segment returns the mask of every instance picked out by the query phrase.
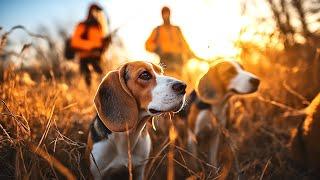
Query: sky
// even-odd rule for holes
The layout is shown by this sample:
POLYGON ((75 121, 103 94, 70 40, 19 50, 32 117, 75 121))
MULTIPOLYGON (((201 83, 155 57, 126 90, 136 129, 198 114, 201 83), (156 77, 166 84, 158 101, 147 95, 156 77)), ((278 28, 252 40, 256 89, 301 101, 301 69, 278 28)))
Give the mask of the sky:
MULTIPOLYGON (((84 19, 87 13, 88 6, 93 2, 97 2, 104 7, 105 12, 108 16, 110 20, 110 30, 120 27, 118 35, 121 37, 128 53, 128 58, 135 59, 143 59, 154 58, 154 55, 145 51, 144 44, 154 27, 158 26, 162 23, 161 14, 161 7, 166 6, 171 8, 172 23, 179 26, 190 46, 197 55, 204 58, 216 56, 231 56, 237 54, 236 50, 233 46, 233 42, 237 37, 242 25, 249 23, 249 19, 241 17, 240 1, 234 0, 106 0, 102 1, 82 0, 28 0, 23 1, 19 0, 4 0, 0 2, 0 26, 6 30, 15 25, 23 25, 28 29, 32 31, 38 30, 40 25, 47 27, 49 30, 54 31, 57 25, 65 27, 71 33, 75 25, 84 19)), ((27 34, 23 34, 18 37, 23 38, 27 34)), ((262 9, 262 13, 268 10, 262 9)))

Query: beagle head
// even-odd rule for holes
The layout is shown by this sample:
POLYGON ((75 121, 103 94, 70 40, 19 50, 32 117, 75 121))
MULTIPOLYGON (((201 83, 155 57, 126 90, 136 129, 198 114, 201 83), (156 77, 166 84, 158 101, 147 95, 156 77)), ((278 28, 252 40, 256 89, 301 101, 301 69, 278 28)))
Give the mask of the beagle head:
POLYGON ((94 103, 97 111, 100 118, 106 126, 106 127, 115 132, 121 132, 132 129, 138 122, 140 112, 146 113, 149 116, 154 116, 166 112, 175 112, 180 110, 184 102, 186 85, 182 82, 176 79, 163 75, 163 71, 161 67, 154 64, 141 61, 136 61, 134 62, 129 62, 123 65, 117 70, 109 72, 104 78, 99 86, 99 87, 95 96, 94 103))
POLYGON ((211 103, 215 103, 224 98, 227 93, 232 92, 239 94, 246 94, 255 92, 259 88, 260 81, 257 77, 249 72, 244 70, 242 66, 236 61, 220 61, 209 68, 208 72, 198 81, 197 89, 196 90, 199 96, 204 102, 211 103))

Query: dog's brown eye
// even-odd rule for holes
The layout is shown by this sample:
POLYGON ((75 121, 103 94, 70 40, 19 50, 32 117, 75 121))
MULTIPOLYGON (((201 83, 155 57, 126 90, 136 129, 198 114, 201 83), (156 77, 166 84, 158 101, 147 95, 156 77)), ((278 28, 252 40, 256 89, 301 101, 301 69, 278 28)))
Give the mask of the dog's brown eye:
POLYGON ((139 76, 140 79, 145 80, 149 80, 153 77, 152 76, 148 71, 143 71, 145 72, 142 72, 139 76))

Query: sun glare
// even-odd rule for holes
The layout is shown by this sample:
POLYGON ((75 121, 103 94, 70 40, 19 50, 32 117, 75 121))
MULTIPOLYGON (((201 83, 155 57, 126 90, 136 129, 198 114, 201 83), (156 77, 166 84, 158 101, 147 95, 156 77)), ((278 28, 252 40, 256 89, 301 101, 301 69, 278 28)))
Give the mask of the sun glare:
POLYGON ((162 23, 161 14, 161 8, 164 6, 170 6, 172 13, 172 24, 180 26, 185 37, 193 51, 199 56, 203 58, 211 58, 217 56, 233 56, 237 54, 237 50, 234 46, 234 42, 237 38, 241 28, 242 20, 240 14, 240 6, 238 2, 231 0, 219 1, 207 0, 203 1, 193 0, 188 1, 180 0, 152 1, 152 4, 147 0, 140 0, 139 3, 130 2, 128 6, 124 7, 121 1, 112 1, 106 5, 110 13, 111 22, 113 27, 116 27, 125 22, 124 19, 130 19, 130 22, 125 25, 120 31, 119 34, 123 39, 129 54, 128 58, 135 59, 156 59, 154 55, 145 51, 144 44, 153 29, 154 28, 162 23), (122 10, 121 12, 111 8, 121 6, 122 10), (140 7, 139 4, 144 4, 144 7, 140 7))
POLYGON ((194 16, 194 21, 186 21, 181 25, 184 33, 191 47, 200 57, 207 58, 211 58, 215 56, 234 56, 237 52, 233 45, 233 42, 237 37, 241 27, 241 21, 239 13, 239 4, 233 1, 226 0, 228 1, 218 1, 203 3, 199 2, 199 6, 197 10, 198 13, 190 13, 190 9, 185 8, 181 8, 182 14, 190 14, 190 16, 194 16))

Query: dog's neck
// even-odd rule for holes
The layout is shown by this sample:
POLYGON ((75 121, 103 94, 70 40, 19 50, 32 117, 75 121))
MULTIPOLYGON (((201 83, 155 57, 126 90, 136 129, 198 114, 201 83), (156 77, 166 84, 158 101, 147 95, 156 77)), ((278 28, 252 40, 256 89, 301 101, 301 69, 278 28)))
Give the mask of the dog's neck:
POLYGON ((120 132, 112 132, 114 138, 112 140, 114 141, 114 145, 119 149, 121 150, 122 149, 121 153, 127 153, 127 151, 126 149, 130 147, 131 150, 135 149, 136 146, 138 142, 139 138, 144 137, 149 134, 148 133, 148 132, 146 128, 145 129, 146 123, 151 117, 151 116, 146 113, 142 111, 140 113, 139 111, 138 118, 139 118, 136 126, 128 131, 120 132))
POLYGON ((144 130, 145 125, 146 127, 146 122, 151 119, 151 116, 145 111, 140 111, 138 117, 139 117, 137 125, 132 131, 132 132, 135 131, 137 133, 141 134, 142 130, 144 130))
POLYGON ((124 133, 128 133, 129 138, 130 140, 131 148, 134 148, 139 138, 139 137, 143 136, 147 134, 147 129, 145 128, 147 121, 151 119, 151 117, 148 113, 144 111, 140 111, 138 117, 139 118, 138 121, 137 126, 132 129, 126 132, 122 132, 124 133))
POLYGON ((226 123, 227 116, 228 102, 232 95, 232 94, 227 93, 229 94, 226 94, 220 102, 216 104, 212 104, 211 109, 212 113, 216 116, 218 120, 221 124, 222 125, 225 127, 227 122, 226 123))

